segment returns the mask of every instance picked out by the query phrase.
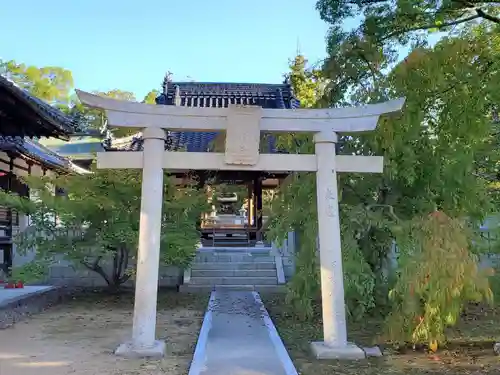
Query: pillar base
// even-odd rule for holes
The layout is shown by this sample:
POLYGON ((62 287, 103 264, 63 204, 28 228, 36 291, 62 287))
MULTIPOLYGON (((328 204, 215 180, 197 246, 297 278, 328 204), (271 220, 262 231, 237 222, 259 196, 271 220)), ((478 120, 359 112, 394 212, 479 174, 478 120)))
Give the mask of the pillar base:
POLYGON ((323 342, 312 342, 311 345, 312 352, 316 359, 329 359, 352 360, 358 360, 366 358, 365 352, 359 347, 351 343, 347 343, 347 345, 342 347, 335 347, 329 346, 323 342))
POLYGON ((138 348, 134 346, 132 342, 127 342, 121 345, 115 350, 114 354, 121 357, 134 359, 141 358, 160 358, 164 357, 166 347, 165 342, 161 341, 155 341, 153 346, 145 348, 141 347, 138 348))

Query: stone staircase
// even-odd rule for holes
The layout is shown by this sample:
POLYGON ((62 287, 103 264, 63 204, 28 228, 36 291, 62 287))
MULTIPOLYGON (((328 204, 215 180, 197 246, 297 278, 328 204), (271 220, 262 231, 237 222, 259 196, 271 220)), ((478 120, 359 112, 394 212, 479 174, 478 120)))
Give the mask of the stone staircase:
POLYGON ((181 287, 182 291, 190 292, 218 290, 253 290, 263 292, 277 292, 284 290, 284 276, 280 257, 273 255, 270 247, 256 248, 212 247, 214 248, 200 248, 198 253, 190 269, 184 272, 184 283, 181 287))

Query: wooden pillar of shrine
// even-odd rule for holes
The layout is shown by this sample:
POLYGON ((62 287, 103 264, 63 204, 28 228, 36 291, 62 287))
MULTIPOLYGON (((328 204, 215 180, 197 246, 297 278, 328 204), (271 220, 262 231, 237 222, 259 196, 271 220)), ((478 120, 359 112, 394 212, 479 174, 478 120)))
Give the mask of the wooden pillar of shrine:
MULTIPOLYGON (((13 228, 13 213, 12 209, 4 208, 5 215, 0 222, 0 229, 2 233, 0 241, 0 248, 3 254, 2 270, 6 275, 10 275, 13 261, 12 226, 13 228)), ((6 180, 3 187, 7 192, 11 192, 13 188, 14 170, 14 164, 15 156, 12 152, 7 152, 7 156, 9 157, 9 171, 5 174, 6 180)))
POLYGON ((253 200, 253 188, 251 183, 249 184, 248 185, 248 194, 247 198, 248 198, 247 208, 247 212, 248 228, 252 227, 253 217, 253 205, 254 207, 253 200))
POLYGON ((256 239, 258 241, 262 241, 262 234, 261 232, 263 224, 263 219, 262 210, 263 206, 262 201, 262 177, 256 177, 253 181, 254 208, 255 226, 257 230, 257 234, 256 239))

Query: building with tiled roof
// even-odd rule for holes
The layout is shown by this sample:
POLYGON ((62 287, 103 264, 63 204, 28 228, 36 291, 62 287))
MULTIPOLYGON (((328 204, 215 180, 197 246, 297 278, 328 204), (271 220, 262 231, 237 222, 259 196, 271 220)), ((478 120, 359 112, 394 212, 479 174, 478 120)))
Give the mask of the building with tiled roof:
POLYGON ((0 136, 0 151, 22 155, 27 160, 33 163, 43 165, 46 169, 67 170, 71 170, 71 164, 70 160, 60 155, 41 144, 37 141, 29 138, 5 136, 0 136))
POLYGON ((96 153, 105 151, 103 144, 103 140, 104 136, 86 135, 75 135, 68 141, 61 140, 56 138, 42 139, 40 141, 46 148, 71 161, 80 167, 88 170, 95 159, 96 153))
MULTIPOLYGON (((78 131, 77 121, 64 113, 32 95, 4 77, 0 75, 0 188, 26 197, 30 196, 29 188, 18 177, 29 175, 43 175, 58 172, 84 172, 68 159, 60 155, 39 143, 37 139, 41 137, 53 137, 63 139, 68 139, 70 135, 78 131)), ((0 261, 0 269, 6 270, 12 265, 14 254, 12 236, 14 230, 23 230, 27 222, 27 216, 19 214, 13 210, 0 206, 0 261)))
POLYGON ((66 138, 71 134, 76 132, 78 128, 76 120, 64 114, 56 108, 30 94, 26 91, 22 89, 6 78, 0 75, 0 136, 43 137, 41 136, 49 137, 66 138))
MULTIPOLYGON (((164 79, 162 92, 156 99, 157 105, 220 108, 232 105, 251 105, 271 109, 294 109, 299 107, 300 103, 294 96, 290 83, 286 81, 280 84, 221 83, 211 82, 171 82, 168 76, 164 79)), ((249 191, 248 202, 248 222, 241 231, 245 239, 241 242, 236 241, 236 244, 248 244, 263 239, 262 189, 266 187, 275 187, 279 180, 284 178, 286 174, 280 176, 263 172, 227 171, 196 171, 201 186, 207 181, 248 185, 249 191)), ((188 132, 168 131, 165 149, 171 151, 204 152, 214 151, 214 146, 222 139, 219 132, 188 132)), ((143 147, 143 140, 140 132, 129 137, 117 139, 109 139, 105 144, 105 148, 110 151, 141 151, 143 147)), ((261 149, 267 153, 278 153, 274 136, 266 133, 261 139, 261 149)), ((203 242, 215 244, 215 234, 212 227, 205 227, 201 224, 203 242)), ((224 243, 229 244, 229 240, 238 238, 229 232, 224 243)))
MULTIPOLYGON (((248 105, 258 105, 263 108, 282 109, 291 109, 300 107, 300 102, 294 97, 291 85, 287 82, 280 84, 221 83, 207 82, 172 82, 166 77, 163 83, 163 91, 156 99, 157 105, 165 105, 195 107, 212 107, 216 108, 227 107, 231 104, 248 105)), ((218 134, 217 132, 169 132, 166 144, 166 150, 184 150, 188 152, 202 152, 209 151, 218 134)), ((141 134, 139 133, 125 141, 120 139, 110 143, 109 150, 113 149, 137 151, 142 149, 142 141, 141 134)), ((275 142, 273 136, 267 136, 265 145, 268 152, 276 152, 275 142)))
MULTIPOLYGON (((255 105, 271 109, 292 109, 300 107, 300 103, 294 96, 290 83, 286 81, 279 84, 223 83, 209 82, 172 82, 167 75, 163 82, 163 90, 156 100, 157 105, 219 108, 231 105, 255 105)), ((268 173, 237 171, 196 171, 201 186, 208 181, 249 185, 249 194, 248 201, 252 201, 252 207, 248 209, 248 225, 245 229, 247 240, 261 239, 262 223, 262 189, 275 187, 279 180, 284 178, 287 174, 277 175, 268 173)), ((143 135, 139 132, 131 136, 118 138, 109 137, 100 144, 89 137, 87 141, 78 141, 74 139, 66 144, 52 145, 47 145, 52 149, 74 160, 75 163, 90 163, 94 158, 94 152, 100 151, 101 146, 107 151, 141 151, 143 147, 143 135)), ((218 142, 223 139, 218 132, 185 132, 167 131, 167 139, 165 143, 165 149, 171 151, 202 152, 214 151, 218 142)), ((261 144, 262 152, 271 153, 279 152, 276 147, 275 138, 270 133, 262 136, 261 144)), ((112 135, 112 131, 107 134, 112 135)))

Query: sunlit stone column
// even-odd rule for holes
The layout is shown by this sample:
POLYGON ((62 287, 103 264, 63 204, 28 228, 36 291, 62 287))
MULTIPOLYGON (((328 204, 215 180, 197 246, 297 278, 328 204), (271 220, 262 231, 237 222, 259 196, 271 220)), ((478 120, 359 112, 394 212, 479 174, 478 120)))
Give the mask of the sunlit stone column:
POLYGON ((140 219, 140 227, 137 264, 132 341, 121 345, 116 351, 117 355, 129 357, 160 357, 164 355, 165 343, 155 340, 159 264, 163 193, 163 170, 162 166, 165 141, 165 130, 157 128, 144 128, 143 133, 144 143, 143 160, 142 189, 140 219))
POLYGON ((335 144, 338 136, 332 132, 316 133, 314 138, 317 163, 316 183, 317 187, 318 225, 320 260, 322 306, 324 342, 312 342, 312 350, 317 358, 329 358, 356 359, 365 357, 363 350, 354 345, 347 342, 346 315, 345 309, 343 279, 338 196, 335 149, 335 144))

